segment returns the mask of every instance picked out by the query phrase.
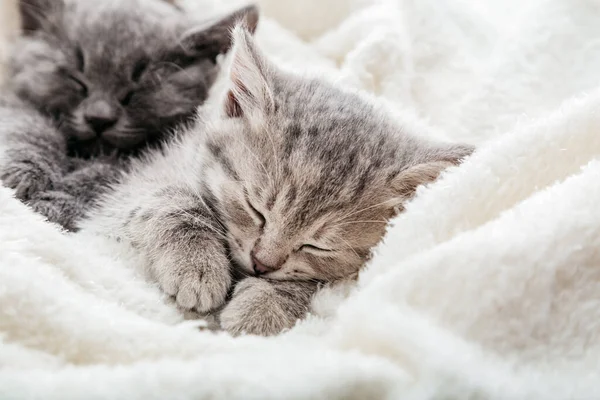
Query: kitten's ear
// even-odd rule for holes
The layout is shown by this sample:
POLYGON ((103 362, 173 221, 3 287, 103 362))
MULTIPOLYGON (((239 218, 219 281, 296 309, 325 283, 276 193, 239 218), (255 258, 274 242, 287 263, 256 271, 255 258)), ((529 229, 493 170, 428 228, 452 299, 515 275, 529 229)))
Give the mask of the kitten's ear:
POLYGON ((62 0, 19 0, 19 7, 21 23, 21 29, 25 35, 33 33, 41 29, 47 29, 52 27, 53 16, 64 8, 64 4, 62 0))
POLYGON ((402 204, 413 197, 416 191, 417 187, 431 182, 435 181, 446 168, 460 164, 464 159, 473 153, 474 147, 468 145, 454 144, 455 145, 438 146, 428 149, 422 152, 418 161, 408 168, 402 171, 391 179, 391 185, 397 200, 395 207, 397 212, 403 209, 402 204))
POLYGON ((249 32, 243 26, 237 25, 233 32, 234 47, 229 74, 229 87, 225 101, 225 113, 229 118, 248 117, 255 113, 267 114, 274 111, 275 105, 269 77, 271 70, 269 63, 256 46, 249 32))
POLYGON ((249 5, 233 12, 206 27, 188 32, 184 36, 180 41, 180 44, 187 53, 195 57, 202 57, 214 59, 220 54, 224 54, 228 52, 232 45, 232 37, 231 33, 235 26, 240 23, 245 25, 249 31, 253 34, 257 27, 259 19, 259 9, 254 5, 249 5))

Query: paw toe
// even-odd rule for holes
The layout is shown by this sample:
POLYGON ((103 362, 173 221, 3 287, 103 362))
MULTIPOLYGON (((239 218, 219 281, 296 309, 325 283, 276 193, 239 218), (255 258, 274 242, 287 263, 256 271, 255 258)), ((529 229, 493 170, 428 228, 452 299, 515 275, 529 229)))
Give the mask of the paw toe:
POLYGON ((177 295, 178 291, 178 282, 170 276, 165 277, 164 275, 160 281, 160 285, 163 291, 167 294, 171 296, 173 296, 177 295))
POLYGON ((198 302, 198 298, 193 288, 187 287, 182 287, 178 292, 176 296, 176 300, 179 305, 183 308, 188 309, 193 309, 198 302))

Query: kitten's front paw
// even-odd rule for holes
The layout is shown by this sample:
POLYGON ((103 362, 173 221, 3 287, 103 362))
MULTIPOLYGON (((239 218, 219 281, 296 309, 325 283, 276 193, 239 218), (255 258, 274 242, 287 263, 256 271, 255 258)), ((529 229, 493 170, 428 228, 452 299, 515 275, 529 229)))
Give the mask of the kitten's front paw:
POLYGON ((52 180, 46 172, 33 168, 22 168, 16 163, 18 165, 12 165, 2 169, 0 172, 0 179, 5 186, 15 190, 15 197, 22 201, 26 201, 30 199, 40 192, 52 187, 52 180))
POLYGON ((207 248, 197 249, 198 253, 186 261, 164 260, 155 265, 154 270, 159 283, 164 292, 175 297, 177 304, 185 309, 193 309, 205 313, 221 306, 224 302, 232 282, 230 271, 230 262, 223 251, 211 251, 207 248))
POLYGON ((237 285, 232 299, 222 311, 219 318, 221 327, 232 335, 249 334, 266 336, 275 335, 286 329, 292 328, 298 319, 304 317, 307 313, 312 296, 316 290, 316 284, 304 282, 280 282, 251 277, 243 280, 237 285))
POLYGON ((77 230, 73 222, 77 217, 79 212, 76 201, 73 197, 61 192, 51 191, 46 191, 38 194, 33 198, 27 202, 27 205, 36 212, 44 216, 50 222, 57 223, 67 230, 72 231, 76 231, 77 230))

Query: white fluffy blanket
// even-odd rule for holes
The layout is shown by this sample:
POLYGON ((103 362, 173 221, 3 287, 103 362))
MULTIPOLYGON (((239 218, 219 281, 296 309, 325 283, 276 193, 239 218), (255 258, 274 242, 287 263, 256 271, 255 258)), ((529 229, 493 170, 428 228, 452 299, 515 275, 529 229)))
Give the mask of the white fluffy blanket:
POLYGON ((342 85, 371 92, 409 125, 424 134, 477 144, 480 150, 462 166, 447 172, 439 182, 420 190, 417 197, 396 221, 354 290, 328 290, 315 300, 315 315, 277 338, 242 337, 198 332, 196 322, 184 321, 165 303, 157 290, 137 277, 128 259, 101 238, 64 235, 12 198, 10 190, 0 189, 0 399, 415 399, 600 399, 600 192, 600 2, 593 0, 300 0, 262 0, 264 16, 257 40, 277 62, 321 73, 342 85))

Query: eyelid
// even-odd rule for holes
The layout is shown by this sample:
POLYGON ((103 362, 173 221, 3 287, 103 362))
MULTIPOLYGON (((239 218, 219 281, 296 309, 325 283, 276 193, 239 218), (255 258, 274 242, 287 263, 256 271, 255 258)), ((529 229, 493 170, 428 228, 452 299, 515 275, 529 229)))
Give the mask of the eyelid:
POLYGON ((125 106, 129 105, 133 96, 134 96, 135 92, 134 90, 130 90, 126 92, 126 93, 120 100, 121 105, 125 106))
POLYGON ((316 246, 312 244, 304 244, 298 249, 299 251, 306 250, 320 252, 333 252, 334 250, 332 249, 324 248, 316 246))
POLYGON ((84 94, 88 94, 87 93, 88 88, 80 74, 76 73, 73 73, 68 70, 64 68, 60 68, 59 73, 63 75, 66 78, 77 84, 84 93, 84 94))
POLYGON ((81 47, 77 46, 75 50, 75 54, 77 65, 77 69, 82 72, 84 72, 83 71, 85 67, 85 56, 81 47))
POLYGON ((247 204, 252 211, 255 215, 255 216, 261 220, 261 225, 264 225, 266 221, 266 220, 263 214, 254 207, 247 196, 246 194, 245 199, 247 204))

